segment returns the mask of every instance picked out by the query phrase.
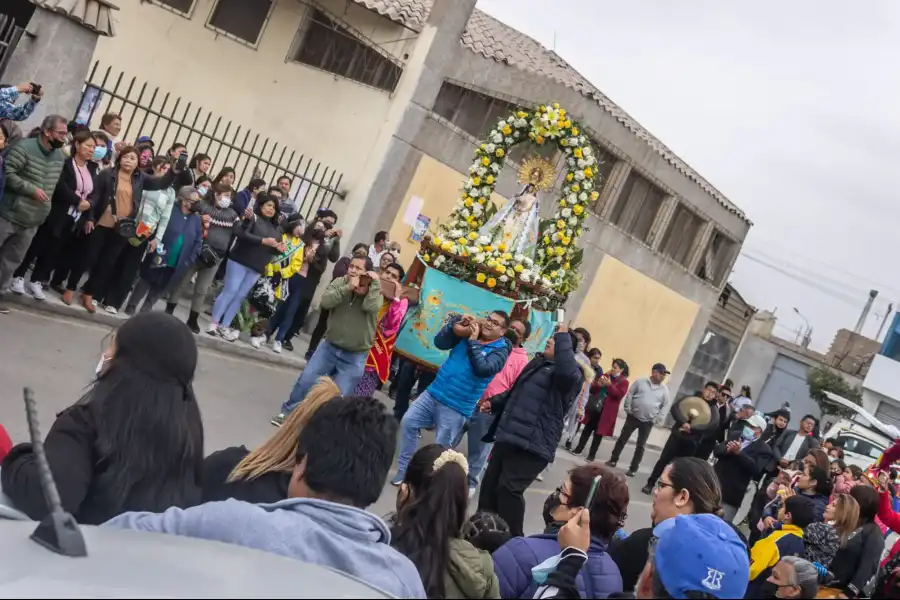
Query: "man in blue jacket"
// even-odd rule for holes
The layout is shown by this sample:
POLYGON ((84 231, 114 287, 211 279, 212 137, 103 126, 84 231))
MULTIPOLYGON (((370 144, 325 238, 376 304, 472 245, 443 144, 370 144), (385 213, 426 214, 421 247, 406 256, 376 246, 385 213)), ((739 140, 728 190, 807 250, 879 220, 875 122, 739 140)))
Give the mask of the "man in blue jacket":
POLYGON ((478 320, 471 315, 453 316, 434 338, 434 346, 441 350, 450 350, 450 354, 438 372, 432 384, 420 395, 403 416, 401 423, 401 442, 397 475, 391 483, 397 486, 402 484, 406 469, 416 449, 419 430, 434 426, 436 430, 435 442, 449 448, 457 439, 490 381, 503 369, 512 347, 505 336, 509 326, 509 316, 503 311, 494 311, 486 319, 478 320))
MULTIPOLYGON (((524 492, 553 459, 563 432, 563 421, 572 404, 580 393, 584 380, 584 374, 575 357, 575 337, 563 323, 548 343, 543 353, 538 355, 525 367, 510 392, 500 415, 495 444, 487 470, 484 475, 479 500, 479 511, 495 512, 508 523, 513 537, 522 536, 525 509, 524 492)), ((497 413, 499 409, 493 405, 492 412, 497 413)))

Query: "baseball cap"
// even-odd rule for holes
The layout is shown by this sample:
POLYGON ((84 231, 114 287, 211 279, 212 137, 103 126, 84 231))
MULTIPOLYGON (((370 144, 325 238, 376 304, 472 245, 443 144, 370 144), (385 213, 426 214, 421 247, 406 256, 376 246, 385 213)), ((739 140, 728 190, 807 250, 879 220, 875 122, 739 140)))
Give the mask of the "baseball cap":
POLYGON ((748 405, 752 405, 752 400, 744 396, 739 396, 732 401, 732 405, 735 411, 738 411, 748 405))
POLYGON ((755 414, 744 420, 751 426, 765 431, 767 424, 763 416, 755 414))
POLYGON ((670 372, 663 363, 657 363, 652 366, 652 371, 656 371, 661 372, 666 374, 670 374, 670 372))
POLYGON ((156 145, 155 144, 150 136, 141 136, 136 139, 136 144, 148 144, 152 147, 156 145))
POLYGON ((732 527, 715 515, 705 514, 680 515, 658 524, 653 533, 657 540, 653 561, 655 570, 667 592, 674 598, 687 598, 688 592, 701 592, 717 598, 743 598, 748 584, 749 564, 747 549, 732 527))

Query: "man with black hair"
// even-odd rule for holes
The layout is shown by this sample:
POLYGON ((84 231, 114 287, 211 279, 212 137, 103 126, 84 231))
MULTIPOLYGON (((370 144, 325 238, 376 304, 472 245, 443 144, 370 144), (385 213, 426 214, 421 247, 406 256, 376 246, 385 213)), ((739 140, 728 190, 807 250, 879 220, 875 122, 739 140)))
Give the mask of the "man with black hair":
POLYGON ((368 255, 374 265, 379 265, 381 256, 387 249, 388 239, 388 231, 379 231, 375 236, 373 244, 369 246, 368 255))
POLYGON ((528 363, 508 393, 503 403, 491 401, 492 412, 498 414, 494 449, 483 480, 479 500, 479 509, 498 513, 508 524, 513 536, 522 536, 525 510, 524 492, 555 457, 555 452, 563 433, 563 419, 576 399, 584 382, 584 374, 575 357, 576 337, 562 323, 543 351, 528 363))
POLYGON ((322 306, 332 314, 323 342, 319 346, 311 359, 299 376, 287 400, 282 404, 280 413, 271 420, 273 425, 280 426, 288 414, 302 401, 319 378, 325 376, 331 377, 344 395, 353 393, 363 375, 367 357, 374 341, 379 312, 383 302, 380 276, 372 271, 372 266, 367 257, 353 256, 346 275, 331 282, 322 297, 322 306))
POLYGON ((283 198, 289 198, 293 182, 293 180, 288 174, 282 174, 276 181, 277 187, 281 190, 283 198))
MULTIPOLYGON (((728 430, 732 423, 733 414, 730 409, 729 402, 731 398, 729 389, 723 386, 719 387, 715 382, 709 381, 702 391, 696 395, 701 396, 709 403, 712 410, 718 412, 718 426, 705 431, 701 436, 694 455, 704 460, 708 460, 717 444, 725 441, 728 430), (710 395, 716 402, 710 402, 710 395)), ((741 419, 746 418, 748 416, 741 416, 741 419)))
POLYGON ((803 538, 805 527, 815 521, 815 508, 811 500, 803 496, 796 495, 787 498, 780 508, 778 516, 782 526, 754 544, 751 550, 750 581, 745 598, 758 598, 771 597, 774 586, 767 582, 773 567, 785 556, 804 556, 805 550, 803 538))
POLYGON ((253 214, 253 209, 260 193, 263 193, 266 187, 266 181, 259 178, 255 178, 250 181, 246 188, 242 190, 233 198, 232 207, 237 213, 243 217, 250 218, 253 214))
POLYGON ((350 396, 333 398, 318 409, 299 433, 295 465, 288 489, 288 499, 271 504, 253 504, 233 499, 208 503, 188 509, 171 508, 163 513, 126 513, 108 522, 103 526, 179 535, 240 545, 328 567, 355 577, 379 589, 401 598, 424 598, 425 594, 421 579, 413 563, 390 546, 390 530, 380 518, 365 510, 379 499, 392 462, 396 442, 397 424, 383 405, 375 399, 350 396))
POLYGON ((310 226, 321 229, 325 231, 325 242, 319 246, 313 259, 305 263, 306 272, 305 281, 300 290, 302 298, 290 328, 287 332, 283 346, 284 350, 293 351, 292 338, 297 335, 303 326, 317 288, 328 263, 336 263, 340 257, 340 240, 343 232, 335 227, 338 218, 336 213, 330 209, 320 208, 310 226))
POLYGON ((808 454, 809 450, 819 448, 820 444, 813 434, 818 420, 812 415, 805 415, 801 420, 798 430, 787 430, 780 438, 774 449, 776 458, 779 462, 779 466, 786 467, 794 460, 800 461, 808 454))
POLYGON ((451 352, 439 370, 434 380, 405 413, 401 421, 401 441, 397 475, 391 482, 398 487, 403 481, 407 467, 416 449, 419 431, 434 426, 436 430, 435 442, 449 448, 458 442, 463 428, 475 410, 478 402, 488 385, 504 366, 509 355, 511 345, 505 336, 510 323, 508 314, 498 309, 482 320, 470 315, 453 315, 434 338, 434 347, 451 352))

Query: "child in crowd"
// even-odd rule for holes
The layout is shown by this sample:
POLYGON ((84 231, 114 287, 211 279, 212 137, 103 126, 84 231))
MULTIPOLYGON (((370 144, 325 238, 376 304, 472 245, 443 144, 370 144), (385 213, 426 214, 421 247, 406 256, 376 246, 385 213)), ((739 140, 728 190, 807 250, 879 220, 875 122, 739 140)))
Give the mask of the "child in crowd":
POLYGON ((476 548, 492 554, 512 537, 508 524, 500 517, 494 513, 480 510, 472 515, 463 526, 463 538, 469 542, 476 548))
POLYGON ((750 580, 746 597, 754 598, 769 597, 771 594, 764 593, 768 585, 767 580, 773 567, 785 556, 805 556, 804 536, 803 529, 815 520, 815 507, 809 498, 798 495, 792 495, 786 499, 779 510, 778 519, 782 524, 781 529, 772 531, 768 536, 759 540, 751 549, 750 580))

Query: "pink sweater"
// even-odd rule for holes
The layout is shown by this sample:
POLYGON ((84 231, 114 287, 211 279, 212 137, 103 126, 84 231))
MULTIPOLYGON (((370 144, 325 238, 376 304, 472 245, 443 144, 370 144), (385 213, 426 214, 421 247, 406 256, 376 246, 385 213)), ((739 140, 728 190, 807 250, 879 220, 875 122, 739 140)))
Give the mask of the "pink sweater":
POLYGON ((485 390, 482 399, 493 397, 510 389, 529 361, 528 354, 524 348, 519 347, 512 350, 503 368, 494 378, 485 390))

